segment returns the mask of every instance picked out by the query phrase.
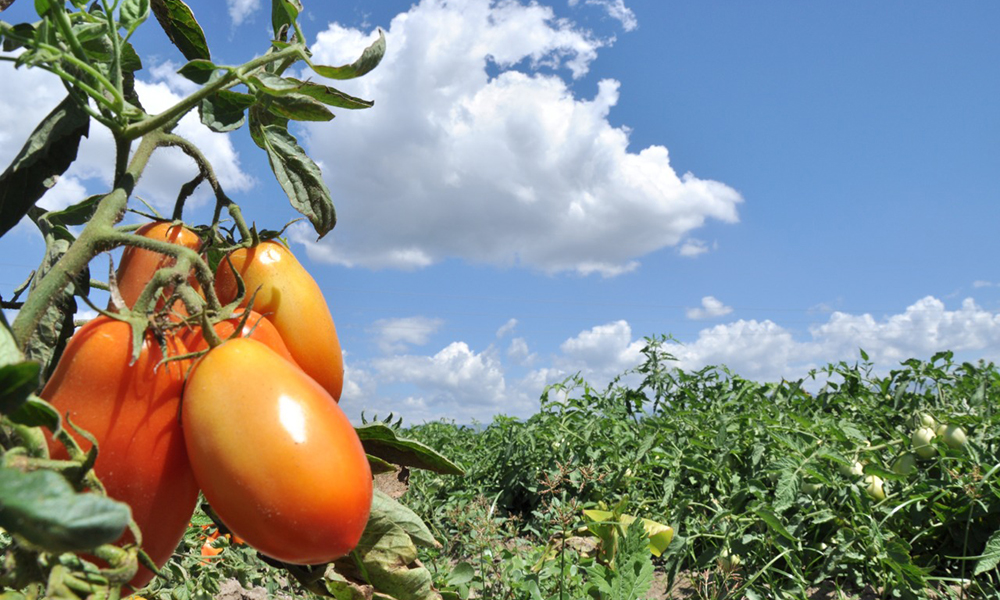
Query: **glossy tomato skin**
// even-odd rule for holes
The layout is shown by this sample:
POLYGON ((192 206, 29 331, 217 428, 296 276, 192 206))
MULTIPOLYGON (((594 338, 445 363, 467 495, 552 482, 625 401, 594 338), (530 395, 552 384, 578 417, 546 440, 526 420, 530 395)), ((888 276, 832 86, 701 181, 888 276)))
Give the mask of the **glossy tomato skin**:
MULTIPOLYGON (((156 271, 174 264, 176 260, 165 255, 128 245, 123 252, 116 274, 116 278, 119 290, 125 303, 129 308, 133 306, 156 271)), ((183 246, 198 251, 202 242, 196 233, 184 227, 166 222, 154 222, 142 226, 134 234, 160 241, 164 241, 183 246)), ((173 308, 184 315, 187 315, 182 303, 177 302, 173 308)), ((196 281, 193 274, 189 280, 196 287, 196 281)), ((162 307, 162 301, 157 307, 162 307)))
MULTIPOLYGON (((255 311, 251 310, 244 324, 238 337, 248 337, 263 343, 289 362, 298 366, 274 325, 255 311)), ((181 333, 181 338, 191 352, 195 352, 208 349, 209 345, 200 328, 188 328, 181 333)), ((219 338, 224 340, 232 336, 238 326, 244 309, 237 309, 233 317, 217 323, 214 327, 216 333, 219 338)))
MULTIPOLYGON (((344 369, 341 349, 333 319, 319 286, 285 246, 275 241, 265 241, 252 248, 238 249, 228 255, 232 265, 240 275, 246 286, 245 304, 257 289, 253 308, 274 324, 295 360, 303 370, 318 382, 338 402, 342 392, 344 369)), ((237 296, 236 280, 227 261, 223 259, 217 270, 215 286, 220 302, 229 303, 237 296)))
MULTIPOLYGON (((157 565, 164 565, 183 536, 197 501, 198 488, 188 457, 178 417, 186 363, 174 362, 157 366, 162 357, 159 345, 148 335, 137 363, 131 366, 131 330, 129 324, 101 316, 87 323, 72 336, 54 372, 41 393, 62 415, 94 435, 100 445, 95 471, 111 497, 128 504, 143 536, 143 547, 157 565)), ((141 566, 130 584, 138 589, 153 577, 152 572, 141 566)), ((50 455, 57 459, 68 459, 65 447, 49 438, 50 455)), ((170 355, 187 353, 186 347, 176 339, 167 339, 170 355)), ((86 451, 92 444, 74 433, 78 443, 86 451)), ((130 532, 126 531, 119 544, 135 541, 130 532)))
POLYGON ((228 341, 203 356, 189 376, 181 412, 190 461, 205 496, 227 528, 263 554, 284 562, 299 564, 321 564, 344 556, 356 546, 368 520, 372 499, 372 477, 366 454, 354 429, 336 402, 316 381, 258 341, 242 338, 228 341))

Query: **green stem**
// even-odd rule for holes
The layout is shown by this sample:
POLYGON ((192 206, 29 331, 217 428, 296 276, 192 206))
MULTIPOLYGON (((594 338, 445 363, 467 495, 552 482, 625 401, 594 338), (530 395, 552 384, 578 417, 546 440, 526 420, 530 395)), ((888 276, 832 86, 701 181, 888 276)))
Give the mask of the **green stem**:
POLYGON ((60 1, 50 3, 51 8, 50 12, 54 14, 55 19, 57 26, 65 39, 69 42, 70 47, 76 58, 87 64, 88 58, 78 39, 72 29, 72 25, 66 12, 64 3, 60 1))
POLYGON ((117 235, 112 228, 124 215, 127 208, 128 198, 153 152, 161 143, 160 136, 151 134, 142 139, 128 168, 114 190, 102 198, 93 216, 77 239, 47 274, 38 282, 34 291, 19 312, 11 326, 13 334, 19 348, 23 350, 36 330, 45 312, 53 300, 89 263, 97 255, 116 246, 109 242, 109 235, 117 235))
POLYGON ((136 139, 176 121, 199 104, 203 100, 217 92, 238 83, 256 69, 273 62, 302 54, 299 46, 290 46, 279 51, 256 58, 235 69, 231 69, 224 75, 218 79, 206 85, 196 92, 183 99, 173 106, 158 114, 146 118, 125 128, 122 135, 127 139, 136 139))
POLYGON ((124 101, 123 90, 123 79, 121 67, 121 49, 119 36, 117 28, 117 23, 112 12, 112 8, 108 6, 107 2, 103 2, 104 9, 107 22, 109 35, 112 45, 112 58, 111 69, 112 81, 116 94, 116 108, 115 112, 120 115, 123 108, 124 101))

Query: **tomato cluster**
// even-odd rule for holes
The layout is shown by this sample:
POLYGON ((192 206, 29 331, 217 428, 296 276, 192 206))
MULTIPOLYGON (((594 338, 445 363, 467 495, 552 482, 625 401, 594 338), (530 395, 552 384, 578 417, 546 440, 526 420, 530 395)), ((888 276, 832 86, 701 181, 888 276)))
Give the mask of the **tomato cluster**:
MULTIPOLYGON (((207 336, 200 328, 177 323, 155 334, 148 332, 138 360, 131 365, 131 325, 104 315, 87 323, 75 333, 41 395, 73 424, 89 431, 100 447, 95 469, 109 496, 128 503, 143 536, 142 546, 157 565, 163 565, 177 546, 193 513, 200 490, 231 533, 270 558, 297 564, 319 564, 343 557, 356 546, 368 519, 372 500, 372 476, 364 447, 338 403, 343 383, 343 360, 333 320, 317 284, 285 246, 269 240, 254 247, 236 250, 220 263, 216 276, 217 293, 226 304, 236 298, 235 272, 241 275, 254 308, 242 319, 244 309, 214 325, 215 336, 207 336), (212 349, 206 337, 226 340, 212 349), (195 362, 182 357, 205 350, 195 362)), ((156 270, 171 263, 154 252, 129 249, 118 268, 119 287, 127 304, 133 303, 156 270)), ((161 223, 140 228, 138 234, 197 248, 190 230, 161 223)), ((130 584, 138 589, 150 580, 153 574, 142 566, 130 584)), ((50 438, 52 456, 66 458, 66 450, 50 438)), ((76 436, 83 450, 91 445, 84 436, 76 436)), ((118 543, 134 541, 128 533, 118 543)))

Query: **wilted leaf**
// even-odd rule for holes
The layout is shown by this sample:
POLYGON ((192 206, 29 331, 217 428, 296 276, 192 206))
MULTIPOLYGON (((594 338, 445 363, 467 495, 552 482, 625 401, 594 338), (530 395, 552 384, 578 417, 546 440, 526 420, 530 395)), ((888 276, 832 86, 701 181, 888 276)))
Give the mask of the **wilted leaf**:
POLYGON ((385 53, 386 45, 384 34, 380 28, 378 39, 365 49, 362 54, 354 63, 337 67, 316 65, 307 60, 310 67, 319 75, 332 79, 349 79, 359 77, 369 72, 379 64, 385 53))
POLYGON ((34 130, 17 156, 0 177, 0 235, 13 228, 55 182, 76 158, 81 137, 88 135, 90 116, 68 95, 64 100, 52 110, 34 130))
POLYGON ((374 490, 372 506, 372 518, 386 519, 391 521, 403 529, 416 544, 424 547, 437 548, 441 546, 419 516, 406 506, 379 490, 374 490))
POLYGON ((152 0, 151 7, 158 21, 170 40, 188 60, 202 59, 211 60, 210 51, 203 31, 194 16, 189 6, 181 0, 152 0))
POLYGON ((414 440, 398 437, 396 430, 382 423, 376 422, 355 428, 367 453, 383 459, 394 464, 433 471, 438 473, 450 475, 461 475, 465 473, 463 469, 431 448, 414 440))
POLYGON ((320 169, 298 144, 296 139, 287 131, 287 124, 279 123, 263 124, 255 112, 251 110, 251 135, 255 142, 267 151, 271 167, 279 183, 295 209, 309 219, 320 238, 332 230, 336 223, 336 216, 329 190, 322 178, 320 169))
POLYGON ((52 552, 68 552, 85 550, 116 541, 123 533, 130 519, 130 510, 127 505, 93 493, 76 493, 62 476, 52 471, 42 470, 25 473, 10 468, 0 468, 0 526, 12 533, 22 536, 30 542, 52 552))

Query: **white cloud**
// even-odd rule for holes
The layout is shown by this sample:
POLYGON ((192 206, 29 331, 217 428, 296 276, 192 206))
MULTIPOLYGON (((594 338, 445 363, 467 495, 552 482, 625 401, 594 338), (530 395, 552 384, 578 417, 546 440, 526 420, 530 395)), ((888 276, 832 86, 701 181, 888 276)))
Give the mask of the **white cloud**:
MULTIPOLYGON (((372 109, 343 114, 333 124, 309 125, 305 143, 323 164, 343 226, 317 244, 303 226, 293 232, 296 240, 307 244, 311 258, 342 265, 416 270, 453 256, 477 263, 526 266, 548 272, 570 271, 611 276, 636 269, 641 256, 679 244, 709 219, 735 223, 741 195, 726 185, 673 171, 666 148, 657 144, 637 151, 629 149, 629 129, 610 125, 608 115, 619 99, 620 83, 609 78, 599 82, 591 97, 580 97, 566 79, 585 74, 604 42, 558 18, 548 6, 510 2, 425 0, 394 19, 386 32, 388 51, 381 65, 363 78, 334 85, 377 102, 372 109)), ((320 34, 313 47, 316 62, 338 65, 351 60, 374 36, 333 24, 320 34)))
POLYGON ((374 328, 377 342, 382 351, 387 353, 404 351, 408 345, 423 345, 427 344, 431 335, 437 332, 444 323, 443 319, 418 316, 413 317, 380 319, 374 322, 374 328))
MULTIPOLYGON (((709 245, 704 241, 699 239, 689 238, 682 243, 677 250, 680 255, 686 257, 695 257, 708 252, 710 249, 709 245)), ((717 244, 713 244, 711 247, 713 250, 717 248, 717 244)))
POLYGON ((581 371, 589 378, 592 374, 596 379, 603 380, 618 374, 638 364, 640 352, 644 345, 644 340, 633 341, 631 327, 626 321, 620 320, 615 322, 591 328, 562 343, 560 349, 563 355, 557 361, 558 366, 565 372, 581 371))
POLYGON ((992 287, 996 285, 992 282, 984 280, 977 280, 972 283, 973 288, 978 288, 992 287))
POLYGON ((239 26, 261 8, 261 0, 227 0, 228 11, 234 26, 239 26))
POLYGON ((512 339, 507 351, 507 357, 515 364, 523 366, 529 366, 536 361, 537 355, 530 352, 529 347, 525 338, 518 337, 512 339))
POLYGON ((733 309, 712 296, 704 296, 701 301, 701 307, 697 308, 690 308, 686 310, 686 316, 690 319, 697 320, 715 318, 731 313, 733 309))
POLYGON ((515 328, 518 322, 516 318, 511 318, 502 326, 497 330, 496 335, 497 338, 501 338, 512 332, 515 328))
MULTIPOLYGON (((622 26, 625 31, 634 31, 638 26, 638 22, 632 10, 626 7, 623 0, 584 0, 584 4, 598 6, 602 8, 607 12, 609 16, 621 22, 622 26)), ((576 6, 580 0, 569 0, 569 6, 576 6)))

